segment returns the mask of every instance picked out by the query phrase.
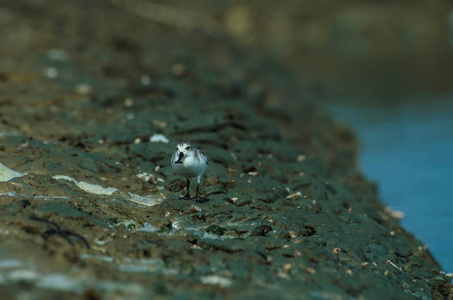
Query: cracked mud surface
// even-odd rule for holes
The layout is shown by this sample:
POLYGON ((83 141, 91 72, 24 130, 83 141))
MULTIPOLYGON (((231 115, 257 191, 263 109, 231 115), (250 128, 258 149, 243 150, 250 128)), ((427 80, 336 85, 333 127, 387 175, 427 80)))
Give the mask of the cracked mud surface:
POLYGON ((7 42, 0 52, 0 163, 24 175, 0 183, 0 289, 6 300, 20 295, 38 299, 60 296, 66 299, 173 298, 191 299, 249 298, 376 299, 444 299, 447 294, 447 280, 427 249, 400 226, 398 220, 378 202, 374 186, 363 179, 354 166, 355 142, 350 132, 334 123, 311 103, 301 99, 290 75, 262 55, 244 52, 224 40, 213 40, 201 34, 149 23, 114 7, 108 2, 51 5, 44 2, 25 1, 21 4, 11 4, 2 7, 0 36, 7 42), (211 160, 200 191, 207 201, 184 201, 179 199, 186 182, 171 169, 170 157, 177 143, 184 139, 201 148, 211 160), (150 141, 158 133, 168 139, 168 143, 150 141))

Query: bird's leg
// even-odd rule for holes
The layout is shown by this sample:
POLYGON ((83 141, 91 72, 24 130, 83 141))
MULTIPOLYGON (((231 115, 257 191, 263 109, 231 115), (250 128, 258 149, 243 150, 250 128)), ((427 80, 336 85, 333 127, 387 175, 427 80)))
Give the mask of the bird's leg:
POLYGON ((196 193, 194 197, 191 199, 197 199, 198 198, 199 190, 199 182, 196 187, 196 193))
POLYGON ((187 177, 187 191, 186 196, 185 196, 181 199, 190 199, 189 189, 190 185, 190 181, 187 177))
POLYGON ((200 197, 199 194, 199 187, 200 183, 198 183, 196 189, 196 193, 194 197, 192 198, 190 198, 196 200, 196 202, 201 203, 203 203, 209 201, 209 199, 205 197, 200 197))

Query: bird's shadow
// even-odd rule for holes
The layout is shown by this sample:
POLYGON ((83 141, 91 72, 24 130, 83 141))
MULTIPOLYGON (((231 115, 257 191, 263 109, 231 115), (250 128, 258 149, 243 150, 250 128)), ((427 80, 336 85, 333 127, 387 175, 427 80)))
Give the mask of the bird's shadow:
POLYGON ((200 203, 205 203, 211 200, 205 197, 202 198, 199 198, 195 200, 195 202, 200 203))

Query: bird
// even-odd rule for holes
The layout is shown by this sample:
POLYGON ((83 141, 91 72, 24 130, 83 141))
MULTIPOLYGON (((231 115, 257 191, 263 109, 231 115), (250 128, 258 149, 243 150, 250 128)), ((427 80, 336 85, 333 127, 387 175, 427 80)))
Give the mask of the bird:
POLYGON ((198 199, 199 195, 199 187, 203 176, 208 166, 209 160, 207 156, 200 150, 190 144, 190 142, 184 140, 177 145, 176 150, 173 154, 171 160, 171 164, 174 170, 180 175, 187 179, 187 194, 181 198, 187 200, 190 199, 198 199), (194 178, 195 176, 197 179, 196 193, 194 197, 191 198, 189 192, 190 182, 190 178, 194 178))

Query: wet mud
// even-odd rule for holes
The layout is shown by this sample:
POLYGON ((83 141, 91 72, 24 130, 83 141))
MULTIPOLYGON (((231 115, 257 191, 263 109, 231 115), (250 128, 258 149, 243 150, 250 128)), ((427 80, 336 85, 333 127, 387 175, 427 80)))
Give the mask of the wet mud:
POLYGON ((350 130, 335 123, 311 102, 302 97, 290 73, 266 56, 239 48, 225 36, 212 37, 205 33, 153 23, 121 10, 107 1, 62 3, 31 1, 8 1, 0 7, 1 37, 5 42, 0 51, 0 287, 3 299, 52 299, 153 299, 242 299, 249 298, 278 299, 448 299, 450 284, 427 248, 399 225, 398 215, 384 208, 377 198, 375 186, 363 179, 355 165, 356 142, 350 130), (181 200, 186 181, 171 169, 170 158, 179 140, 189 140, 211 159, 201 187, 202 200, 181 200))

